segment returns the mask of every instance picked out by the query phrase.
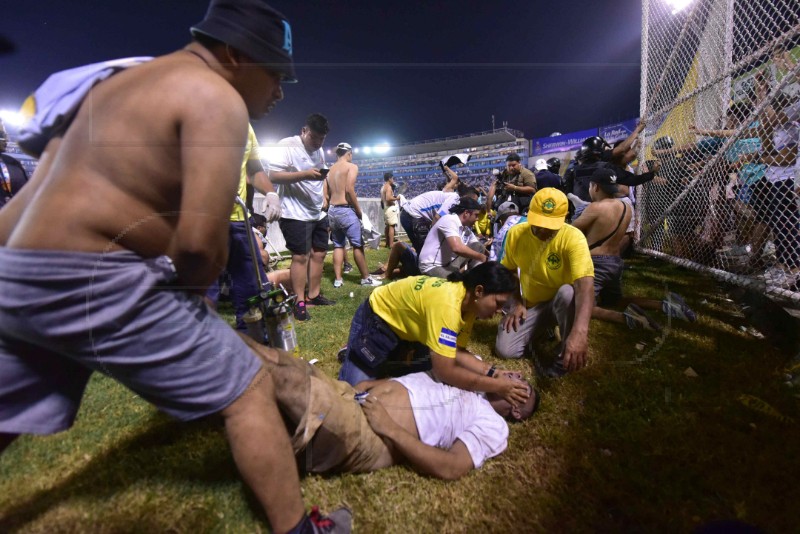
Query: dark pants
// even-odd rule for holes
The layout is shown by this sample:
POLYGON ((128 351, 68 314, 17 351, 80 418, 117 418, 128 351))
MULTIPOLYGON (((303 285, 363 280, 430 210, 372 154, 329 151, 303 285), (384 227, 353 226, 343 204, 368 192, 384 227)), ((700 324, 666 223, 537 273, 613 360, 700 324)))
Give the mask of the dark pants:
POLYGON ((415 218, 406 212, 402 210, 400 218, 401 225, 409 237, 412 245, 418 254, 420 253, 424 244, 426 238, 432 226, 431 222, 423 218, 415 218))
MULTIPOLYGON (((376 316, 378 320, 383 321, 372 309, 368 300, 365 300, 356 311, 352 320, 346 355, 339 373, 338 379, 346 382, 354 386, 361 381, 383 378, 390 376, 401 376, 415 372, 431 370, 431 363, 428 347, 420 343, 400 340, 396 346, 387 356, 386 361, 372 369, 361 363, 356 355, 349 349, 355 345, 355 338, 365 335, 381 335, 377 333, 365 332, 369 325, 375 323, 371 319, 376 316)), ((383 322, 384 327, 389 328, 387 324, 383 322)))
MULTIPOLYGON (((230 295, 236 318, 236 330, 246 331, 246 326, 242 318, 248 310, 247 299, 258 294, 259 290, 256 275, 254 271, 250 246, 248 240, 248 232, 252 232, 247 222, 231 222, 229 226, 229 254, 226 268, 231 280, 230 295)), ((208 290, 206 296, 216 304, 219 294, 219 284, 217 280, 208 290)), ((256 259, 262 281, 266 284, 268 280, 259 254, 256 259)))
POLYGON ((777 260, 791 268, 800 266, 800 217, 797 206, 793 180, 784 180, 770 183, 767 179, 763 178, 754 185, 752 201, 759 219, 771 228, 773 235, 777 260))

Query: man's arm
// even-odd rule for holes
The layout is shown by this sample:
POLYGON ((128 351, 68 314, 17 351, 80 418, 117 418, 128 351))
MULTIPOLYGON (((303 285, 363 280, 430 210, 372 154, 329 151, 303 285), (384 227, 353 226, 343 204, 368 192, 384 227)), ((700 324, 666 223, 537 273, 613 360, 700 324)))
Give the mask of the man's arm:
POLYGON ((597 217, 597 210, 599 209, 596 203, 590 203, 577 219, 573 220, 572 225, 580 230, 585 235, 587 235, 590 227, 595 221, 597 217))
POLYGON ((588 349, 588 338, 589 324, 594 304, 594 279, 591 275, 577 279, 573 284, 575 291, 575 316, 572 330, 566 340, 564 349, 563 360, 564 367, 571 371, 580 369, 585 365, 588 349))
POLYGON ((394 422, 378 399, 372 394, 365 399, 363 410, 373 431, 391 444, 407 461, 414 469, 423 474, 446 480, 457 480, 471 471, 475 467, 466 445, 458 439, 449 450, 445 450, 425 444, 394 422))
POLYGON ((645 121, 641 120, 637 125, 634 130, 625 140, 612 150, 612 159, 618 158, 625 154, 633 145, 639 135, 644 129, 646 125, 645 121))
POLYGON ((182 168, 182 191, 179 217, 168 253, 175 265, 179 282, 189 291, 202 294, 227 262, 228 244, 228 222, 232 204, 238 185, 247 134, 248 117, 243 102, 226 90, 213 92, 214 106, 195 102, 187 104, 179 121, 182 168), (208 144, 213 138, 214 146, 209 149, 208 144))
POLYGON ((321 209, 327 212, 329 208, 330 203, 330 199, 331 193, 328 181, 326 177, 323 181, 323 193, 322 191, 323 203, 321 209))
POLYGON ((444 166, 444 171, 449 180, 441 191, 445 192, 455 192, 458 182, 458 175, 447 166, 444 166))
POLYGON ((474 260, 483 262, 488 261, 487 255, 478 252, 463 244, 460 238, 455 236, 446 237, 448 244, 453 252, 460 256, 474 260))
POLYGON ((355 185, 358 172, 358 166, 354 164, 349 167, 346 178, 346 183, 345 196, 349 204, 353 207, 355 214, 360 221, 362 218, 363 214, 360 207, 355 190, 355 185))
POLYGON ((524 404, 528 397, 527 386, 523 383, 503 376, 489 377, 484 374, 479 374, 458 364, 455 358, 447 357, 430 350, 432 362, 432 373, 440 381, 451 386, 470 391, 478 391, 498 394, 513 405, 524 404))
POLYGON ((265 217, 268 223, 279 219, 281 215, 281 209, 280 200, 268 175, 259 159, 251 158, 246 165, 246 169, 248 180, 255 189, 266 196, 266 202, 265 217))
POLYGON ((307 180, 315 180, 319 181, 324 179, 317 168, 313 168, 305 171, 281 171, 273 170, 270 174, 270 178, 273 183, 280 184, 289 184, 307 180))

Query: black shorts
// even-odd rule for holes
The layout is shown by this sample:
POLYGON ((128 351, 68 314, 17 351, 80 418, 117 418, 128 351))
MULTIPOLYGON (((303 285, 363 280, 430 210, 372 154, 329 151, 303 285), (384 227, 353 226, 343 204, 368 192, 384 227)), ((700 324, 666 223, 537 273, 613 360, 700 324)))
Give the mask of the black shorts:
POLYGON ((312 249, 317 250, 327 251, 329 238, 328 225, 328 216, 318 221, 304 221, 292 219, 281 218, 279 221, 279 226, 284 237, 287 249, 293 254, 300 255, 307 255, 312 249))

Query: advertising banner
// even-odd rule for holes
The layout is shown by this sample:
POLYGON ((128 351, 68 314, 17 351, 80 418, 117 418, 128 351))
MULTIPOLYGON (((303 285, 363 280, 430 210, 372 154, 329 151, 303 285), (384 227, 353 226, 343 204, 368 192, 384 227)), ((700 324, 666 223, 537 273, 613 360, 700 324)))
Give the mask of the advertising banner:
POLYGON ((533 154, 539 155, 558 152, 561 152, 578 149, 586 138, 597 135, 597 129, 590 129, 551 137, 537 138, 533 140, 533 154))

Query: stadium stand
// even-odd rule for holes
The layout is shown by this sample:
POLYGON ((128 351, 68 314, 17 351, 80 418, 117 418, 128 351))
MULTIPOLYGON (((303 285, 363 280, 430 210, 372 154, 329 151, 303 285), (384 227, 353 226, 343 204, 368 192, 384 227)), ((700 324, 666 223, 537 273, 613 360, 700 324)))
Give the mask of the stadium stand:
POLYGON ((493 179, 491 170, 505 168, 505 157, 510 153, 517 152, 525 162, 529 153, 529 142, 521 131, 503 128, 497 130, 421 142, 393 147, 391 156, 361 156, 353 162, 359 166, 359 175, 356 187, 358 198, 370 198, 379 197, 385 171, 392 171, 399 188, 408 199, 425 192, 442 188, 445 179, 439 166, 440 159, 458 152, 468 153, 471 157, 466 166, 455 169, 462 181, 474 186, 481 186, 488 189, 493 179))

